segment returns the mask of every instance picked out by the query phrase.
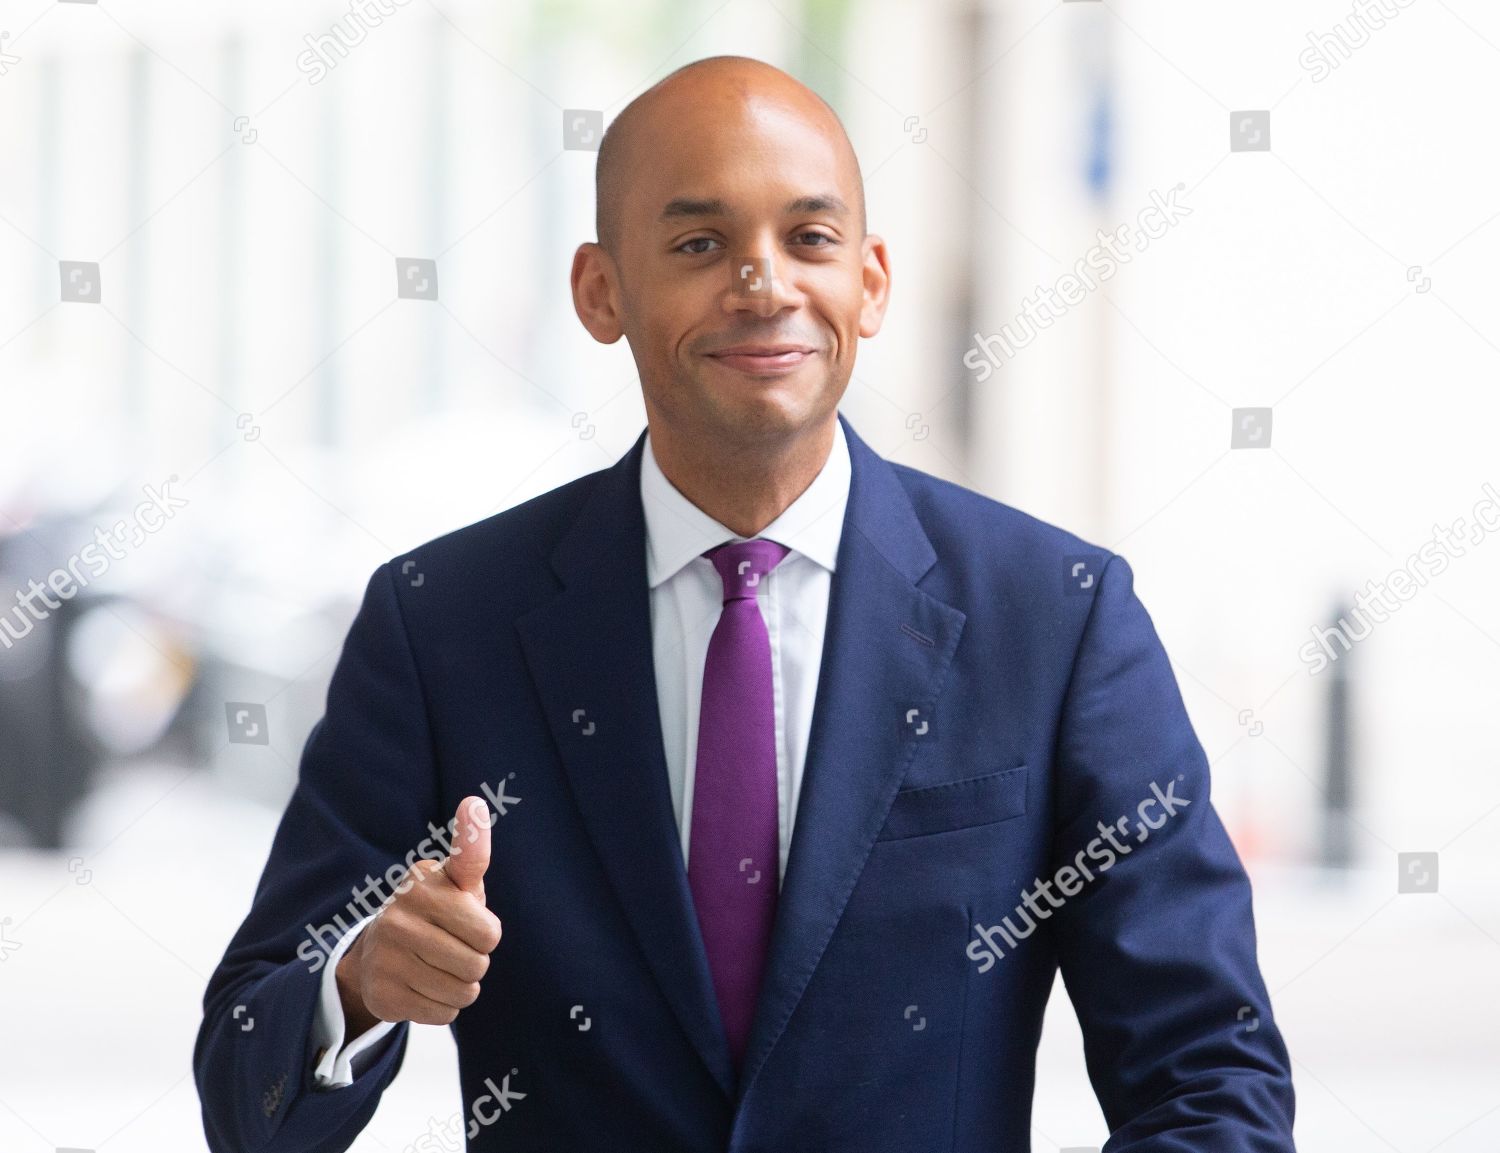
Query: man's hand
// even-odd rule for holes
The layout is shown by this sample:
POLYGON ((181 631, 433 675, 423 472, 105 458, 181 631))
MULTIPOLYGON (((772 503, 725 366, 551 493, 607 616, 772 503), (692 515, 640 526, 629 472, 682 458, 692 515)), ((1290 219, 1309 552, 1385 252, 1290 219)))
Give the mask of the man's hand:
POLYGON ((338 965, 335 977, 346 1022, 345 1039, 356 1037, 380 1021, 409 1021, 428 1024, 448 1024, 478 997, 490 955, 502 937, 501 922, 485 905, 484 876, 490 861, 491 840, 489 812, 482 798, 469 796, 459 803, 451 855, 441 863, 426 859, 416 860, 398 885, 396 895, 362 931, 338 965))

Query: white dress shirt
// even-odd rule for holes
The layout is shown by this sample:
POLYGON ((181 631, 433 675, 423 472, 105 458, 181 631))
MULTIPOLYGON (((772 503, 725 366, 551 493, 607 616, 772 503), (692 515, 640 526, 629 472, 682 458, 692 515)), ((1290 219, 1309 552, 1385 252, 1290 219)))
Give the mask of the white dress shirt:
MULTIPOLYGON (((641 457, 640 490, 645 523, 654 665, 662 735, 674 812, 680 831, 684 863, 688 859, 702 683, 709 641, 723 606, 723 583, 715 567, 702 553, 727 541, 745 540, 698 508, 670 483, 656 462, 648 432, 641 457)), ((824 466, 803 493, 757 536, 774 540, 791 550, 763 581, 758 603, 766 623, 771 648, 779 813, 780 882, 785 876, 820 670, 830 590, 849 491, 851 465, 843 426, 835 419, 833 445, 824 466)), ((341 1047, 345 1025, 334 975, 338 962, 370 917, 355 924, 332 951, 325 967, 312 1032, 313 1051, 324 1050, 313 1077, 321 1088, 348 1086, 359 1071, 379 1058, 378 1044, 396 1025, 382 1021, 341 1047)))

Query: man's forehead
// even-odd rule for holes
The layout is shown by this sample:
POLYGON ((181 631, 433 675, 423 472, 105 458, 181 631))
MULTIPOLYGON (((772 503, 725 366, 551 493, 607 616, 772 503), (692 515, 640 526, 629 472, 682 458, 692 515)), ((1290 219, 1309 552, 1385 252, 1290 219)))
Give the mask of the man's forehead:
POLYGON ((659 138, 659 147, 647 146, 641 153, 633 199, 644 218, 662 224, 694 217, 732 218, 769 211, 785 215, 814 214, 849 217, 856 195, 857 168, 831 143, 823 127, 798 116, 748 117, 742 113, 710 134, 679 133, 659 138))

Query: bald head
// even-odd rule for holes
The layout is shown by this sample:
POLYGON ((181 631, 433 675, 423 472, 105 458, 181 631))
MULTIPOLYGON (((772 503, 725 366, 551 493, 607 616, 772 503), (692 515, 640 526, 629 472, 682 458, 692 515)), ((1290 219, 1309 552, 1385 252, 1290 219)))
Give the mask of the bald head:
POLYGON ((596 229, 599 244, 613 257, 618 257, 627 191, 639 183, 639 174, 656 163, 679 129, 695 115, 721 108, 726 113, 758 106, 775 107, 780 115, 794 115, 825 140, 846 177, 862 240, 867 230, 863 184, 857 158, 837 114, 819 95, 780 69, 752 58, 728 55, 705 58, 677 69, 630 102, 612 121, 603 137, 596 161, 596 229))

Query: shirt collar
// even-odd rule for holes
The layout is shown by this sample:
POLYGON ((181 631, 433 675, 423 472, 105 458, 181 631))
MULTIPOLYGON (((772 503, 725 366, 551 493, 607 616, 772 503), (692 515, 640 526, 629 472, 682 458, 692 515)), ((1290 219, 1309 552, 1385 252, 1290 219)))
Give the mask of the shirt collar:
MULTIPOLYGON (((647 569, 651 589, 676 574, 682 567, 707 550, 725 542, 746 540, 691 503, 665 476, 655 459, 648 429, 641 461, 640 485, 647 540, 647 569)), ((835 568, 850 485, 851 460, 841 421, 835 419, 833 443, 826 463, 806 489, 756 537, 772 539, 805 556, 832 572, 835 568)))

